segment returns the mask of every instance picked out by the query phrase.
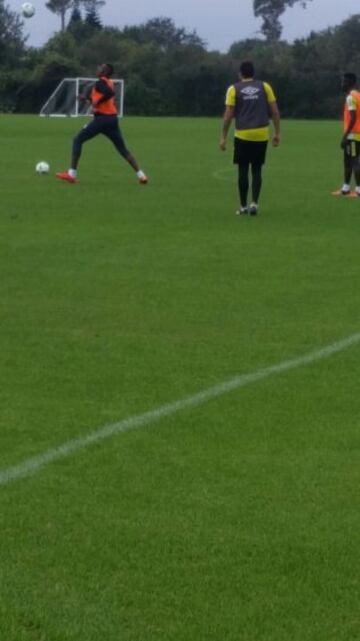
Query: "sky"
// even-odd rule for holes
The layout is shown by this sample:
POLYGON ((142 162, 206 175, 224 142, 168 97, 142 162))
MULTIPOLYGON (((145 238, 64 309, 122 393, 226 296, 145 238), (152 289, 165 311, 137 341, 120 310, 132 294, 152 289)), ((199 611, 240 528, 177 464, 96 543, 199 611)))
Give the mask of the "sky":
MULTIPOLYGON (((103 24, 122 28, 126 25, 140 24, 151 18, 160 16, 172 18, 177 27, 184 27, 191 31, 195 30, 202 39, 206 41, 208 48, 226 52, 233 42, 258 35, 261 23, 253 14, 253 0, 162 0, 106 0, 106 5, 101 9, 100 14, 103 24)), ((317 31, 339 24, 353 14, 360 13, 360 0, 311 0, 305 10, 299 5, 287 10, 282 18, 283 30, 283 38, 289 41, 306 36, 312 31, 317 31)), ((33 0, 36 10, 35 17, 25 21, 25 33, 29 35, 28 44, 35 47, 40 46, 60 27, 60 18, 51 13, 45 6, 46 0, 33 0)), ((15 11, 20 10, 22 0, 5 0, 5 4, 15 11)))

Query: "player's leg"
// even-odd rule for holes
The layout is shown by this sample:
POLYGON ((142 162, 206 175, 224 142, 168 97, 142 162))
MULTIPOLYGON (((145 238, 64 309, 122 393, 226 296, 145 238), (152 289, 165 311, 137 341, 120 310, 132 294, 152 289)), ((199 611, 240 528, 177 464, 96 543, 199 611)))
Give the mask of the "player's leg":
POLYGON ((249 187, 249 168, 250 162, 248 154, 248 142, 235 137, 234 142, 234 151, 233 162, 238 166, 238 188, 240 204, 240 208, 236 211, 236 215, 247 214, 248 212, 247 204, 249 187))
POLYGON ((136 173, 140 184, 147 184, 148 180, 147 176, 145 174, 141 169, 136 159, 126 146, 125 142, 119 127, 118 122, 118 118, 115 116, 109 123, 108 127, 102 132, 105 136, 109 138, 115 147, 118 152, 130 165, 136 173))
POLYGON ((360 142, 358 141, 354 141, 355 149, 355 156, 353 160, 353 171, 355 179, 356 187, 356 192, 359 197, 360 195, 360 142))
POLYGON ((66 172, 60 172, 56 174, 57 177, 68 182, 76 182, 78 164, 81 156, 83 144, 98 135, 102 130, 102 126, 101 117, 97 117, 80 130, 80 132, 73 138, 72 149, 71 164, 69 170, 66 172))
POLYGON ((258 204, 259 199, 261 191, 262 183, 262 165, 257 163, 252 163, 252 193, 253 203, 258 204))
POLYGON ((351 190, 351 179, 353 171, 354 160, 353 155, 353 141, 348 140, 346 144, 344 150, 344 183, 341 189, 341 194, 346 195, 350 194, 351 190))
POLYGON ((244 214, 248 213, 247 206, 249 187, 249 162, 243 161, 238 164, 238 187, 240 202, 240 209, 239 213, 244 214))
POLYGON ((256 215, 258 210, 258 206, 262 185, 262 168, 265 162, 267 146, 267 142, 254 142, 252 145, 252 160, 251 164, 252 174, 252 202, 249 208, 249 213, 252 215, 256 215))
MULTIPOLYGON (((343 149, 343 169, 344 181, 342 187, 338 190, 332 192, 332 195, 337 196, 349 196, 352 194, 351 189, 351 182, 352 174, 354 173, 357 186, 359 184, 356 175, 357 168, 356 163, 357 158, 356 157, 357 144, 355 141, 347 140, 345 145, 343 149)), ((360 142, 359 144, 359 153, 360 151, 360 142)))
POLYGON ((73 140, 72 150, 71 167, 73 170, 77 170, 78 165, 82 152, 82 147, 84 143, 92 139, 101 133, 103 127, 102 116, 96 117, 78 133, 73 140))

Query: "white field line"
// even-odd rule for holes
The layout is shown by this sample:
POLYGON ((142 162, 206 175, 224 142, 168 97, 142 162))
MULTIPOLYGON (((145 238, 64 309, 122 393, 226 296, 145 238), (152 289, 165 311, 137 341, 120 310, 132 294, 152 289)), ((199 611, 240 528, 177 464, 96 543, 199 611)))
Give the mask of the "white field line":
POLYGON ((212 176, 214 179, 227 182, 233 182, 233 180, 236 180, 236 175, 235 171, 233 167, 229 167, 231 168, 224 168, 213 171, 212 176))
POLYGON ((281 362, 247 374, 240 375, 190 396, 171 403, 166 404, 155 409, 142 414, 133 416, 115 423, 106 425, 83 436, 67 441, 60 445, 49 449, 41 454, 24 460, 18 464, 0 471, 0 486, 7 485, 22 478, 28 477, 55 461, 69 456, 75 452, 86 448, 94 443, 99 442, 124 432, 148 426, 164 418, 186 409, 196 407, 210 400, 223 395, 229 392, 270 377, 303 366, 308 365, 342 351, 360 342, 360 333, 356 333, 334 343, 314 350, 302 356, 281 362))

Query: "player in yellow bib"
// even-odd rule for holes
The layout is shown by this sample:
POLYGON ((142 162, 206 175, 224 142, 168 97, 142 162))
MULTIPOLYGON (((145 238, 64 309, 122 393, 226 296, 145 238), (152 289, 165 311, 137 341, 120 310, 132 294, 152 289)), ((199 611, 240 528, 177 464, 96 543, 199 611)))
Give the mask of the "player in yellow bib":
POLYGON ((228 88, 226 96, 222 133, 220 141, 220 148, 224 151, 226 147, 228 133, 232 119, 235 118, 234 159, 234 164, 238 164, 238 184, 240 200, 240 209, 235 213, 256 215, 258 210, 258 203, 262 185, 262 167, 265 162, 267 146, 270 137, 269 124, 269 116, 272 120, 274 127, 273 145, 277 147, 280 143, 280 117, 274 93, 272 88, 268 83, 254 79, 255 71, 252 61, 243 61, 240 67, 240 80, 228 88), (249 177, 249 169, 251 164, 252 174, 252 201, 248 207, 249 177))

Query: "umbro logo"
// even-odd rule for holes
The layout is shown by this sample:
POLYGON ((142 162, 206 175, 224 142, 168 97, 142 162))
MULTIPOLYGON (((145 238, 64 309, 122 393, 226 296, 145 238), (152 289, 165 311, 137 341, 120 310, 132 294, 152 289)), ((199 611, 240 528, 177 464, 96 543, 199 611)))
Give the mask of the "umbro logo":
POLYGON ((252 97, 260 91, 260 89, 256 87, 249 86, 242 89, 241 88, 241 93, 248 97, 252 97))

